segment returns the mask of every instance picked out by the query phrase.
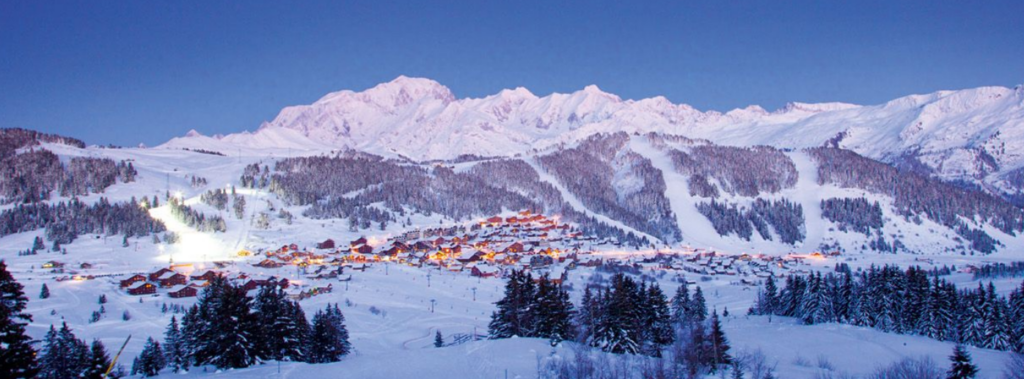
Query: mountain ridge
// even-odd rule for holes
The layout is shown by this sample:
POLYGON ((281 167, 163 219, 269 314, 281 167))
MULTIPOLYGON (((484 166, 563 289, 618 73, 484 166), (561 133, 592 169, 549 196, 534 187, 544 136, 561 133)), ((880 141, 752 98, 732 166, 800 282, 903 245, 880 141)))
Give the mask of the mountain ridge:
POLYGON ((702 111, 684 103, 676 104, 661 96, 626 101, 593 85, 571 93, 554 93, 541 98, 522 86, 479 98, 457 98, 451 90, 435 80, 402 76, 359 92, 344 90, 327 94, 311 104, 286 107, 272 120, 263 123, 255 132, 234 133, 216 139, 191 133, 160 146, 167 148, 201 148, 214 150, 284 148, 311 150, 355 149, 388 156, 400 156, 419 161, 448 160, 464 155, 487 156, 512 156, 567 143, 572 144, 594 134, 624 131, 634 133, 657 133, 704 139, 723 145, 745 146, 764 145, 794 149, 832 144, 890 164, 906 163, 945 180, 972 182, 1012 195, 1022 190, 1006 178, 1018 174, 1024 163, 1024 128, 1024 87, 987 87, 904 96, 878 105, 858 105, 838 102, 820 103, 793 102, 770 112, 756 105, 721 112, 712 110, 702 111))

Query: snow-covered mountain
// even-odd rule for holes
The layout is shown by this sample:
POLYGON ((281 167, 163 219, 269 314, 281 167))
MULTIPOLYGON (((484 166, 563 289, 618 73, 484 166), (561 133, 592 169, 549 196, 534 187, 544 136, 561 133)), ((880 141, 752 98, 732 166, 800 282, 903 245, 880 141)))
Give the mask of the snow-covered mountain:
POLYGON ((743 146, 768 145, 780 148, 799 148, 829 145, 850 149, 868 157, 930 173, 944 179, 978 183, 1004 193, 1019 193, 1024 180, 1024 88, 986 87, 902 97, 883 104, 863 106, 841 103, 792 103, 772 112, 755 105, 727 112, 701 111, 685 104, 674 104, 662 97, 626 101, 593 85, 569 94, 555 93, 541 98, 521 87, 482 98, 458 98, 446 87, 431 79, 400 77, 361 92, 345 91, 330 93, 312 104, 288 107, 256 131, 209 138, 195 133, 171 140, 161 147, 218 150, 285 148, 307 150, 356 149, 389 156, 401 155, 414 160, 445 160, 468 154, 480 156, 509 156, 562 143, 572 143, 597 133, 629 132, 656 133, 706 139, 718 144, 743 146))

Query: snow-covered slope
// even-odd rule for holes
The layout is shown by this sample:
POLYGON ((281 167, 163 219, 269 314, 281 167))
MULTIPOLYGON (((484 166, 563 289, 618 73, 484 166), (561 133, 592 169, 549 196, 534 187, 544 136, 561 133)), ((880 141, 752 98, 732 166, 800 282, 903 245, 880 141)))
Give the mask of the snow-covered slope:
POLYGON ((863 106, 839 103, 806 104, 792 103, 771 113, 756 105, 727 112, 701 111, 685 104, 674 104, 663 97, 627 101, 591 85, 577 92, 539 97, 524 88, 505 90, 487 97, 458 99, 448 88, 431 79, 400 77, 361 92, 345 90, 328 94, 312 104, 287 107, 273 120, 264 124, 256 131, 217 137, 205 137, 195 133, 170 141, 162 147, 218 150, 284 148, 315 150, 350 148, 391 156, 402 155, 417 160, 451 159, 467 153, 480 156, 507 156, 578 140, 594 134, 621 131, 646 133, 651 132, 700 138, 727 145, 769 145, 786 149, 835 144, 869 157, 896 164, 908 164, 946 179, 974 181, 992 184, 1004 192, 1016 192, 1019 186, 1000 179, 1024 165, 1024 88, 989 87, 906 96, 879 105, 863 106))

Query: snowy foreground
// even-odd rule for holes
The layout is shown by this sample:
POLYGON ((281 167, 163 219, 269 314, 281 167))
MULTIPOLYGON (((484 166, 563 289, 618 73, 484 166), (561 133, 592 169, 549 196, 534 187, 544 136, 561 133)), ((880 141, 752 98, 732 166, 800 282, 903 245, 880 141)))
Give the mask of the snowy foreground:
MULTIPOLYGON (((499 279, 479 279, 460 273, 431 272, 431 286, 427 287, 426 270, 414 267, 378 265, 354 276, 347 289, 343 283, 334 292, 301 301, 308 313, 329 303, 342 303, 355 352, 338 363, 318 365, 271 362, 250 368, 221 372, 194 370, 189 375, 220 377, 260 378, 265 377, 305 377, 322 374, 332 377, 361 378, 435 377, 502 378, 507 371, 509 378, 535 378, 539 364, 570 355, 572 350, 566 346, 552 348, 547 340, 531 339, 485 340, 438 348, 433 347, 433 334, 439 329, 450 342, 453 333, 484 333, 494 304, 501 294, 503 282, 499 279), (432 313, 430 304, 432 299, 437 301, 432 313), (471 291, 476 287, 476 302, 471 291)), ((943 367, 952 348, 951 344, 918 337, 883 333, 872 329, 833 324, 805 326, 786 318, 749 317, 744 315, 754 296, 753 292, 720 280, 699 283, 708 295, 708 306, 732 311, 723 323, 734 352, 761 350, 770 361, 778 362, 777 373, 784 378, 811 378, 819 371, 822 359, 829 361, 834 370, 855 374, 868 374, 877 367, 908 357, 929 356, 943 367)), ((170 299, 163 295, 135 297, 118 290, 114 280, 48 282, 52 296, 45 300, 37 299, 42 281, 29 278, 23 272, 18 274, 30 297, 29 310, 36 318, 28 330, 36 338, 42 337, 49 325, 66 320, 79 337, 88 340, 99 338, 113 351, 129 333, 134 337, 119 362, 126 365, 141 351, 145 337, 160 337, 171 316, 160 312, 163 304, 191 304, 195 299, 170 299), (96 301, 99 294, 107 294, 106 317, 91 325, 87 320, 92 311, 100 308, 96 301), (123 311, 131 312, 131 321, 121 321, 123 311)), ((976 364, 982 369, 980 378, 1000 378, 1008 353, 970 347, 976 364)), ((588 270, 576 270, 570 277, 570 283, 580 283, 593 273, 588 270)), ((676 286, 666 278, 661 285, 671 294, 676 286)), ((578 303, 579 289, 572 293, 578 303)))

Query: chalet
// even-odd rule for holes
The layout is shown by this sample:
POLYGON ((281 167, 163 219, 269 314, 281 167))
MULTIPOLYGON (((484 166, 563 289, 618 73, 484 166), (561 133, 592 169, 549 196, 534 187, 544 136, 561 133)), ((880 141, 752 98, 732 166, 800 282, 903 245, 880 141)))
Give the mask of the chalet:
POLYGON ((536 268, 541 267, 551 266, 554 262, 552 257, 545 255, 535 255, 530 258, 529 262, 530 266, 536 268))
POLYGON ((438 247, 436 246, 440 246, 446 242, 446 241, 443 237, 439 237, 430 242, 434 245, 432 246, 438 247))
POLYGON ((200 275, 192 275, 191 278, 193 280, 197 280, 208 281, 212 280, 219 275, 215 271, 209 270, 204 273, 200 275))
POLYGON ((364 237, 360 237, 360 238, 351 242, 350 243, 350 247, 354 248, 358 245, 364 245, 368 242, 366 238, 364 237))
POLYGON ((135 275, 123 280, 121 280, 120 285, 121 288, 125 288, 129 287, 138 282, 144 282, 147 280, 145 276, 140 274, 135 275))
POLYGON ((47 261, 49 262, 45 262, 42 266, 42 268, 47 269, 58 268, 62 268, 65 264, 57 261, 47 261))
POLYGON ((484 278, 493 277, 499 277, 501 272, 497 267, 489 266, 474 266, 471 270, 471 276, 484 278))
POLYGON ((495 216, 487 219, 485 223, 490 224, 493 226, 495 226, 499 224, 503 221, 501 217, 497 216, 495 216))
POLYGON ((268 268, 278 268, 283 266, 283 264, 274 260, 269 259, 265 259, 257 264, 256 265, 257 267, 268 268))
POLYGON ((184 286, 176 286, 168 291, 168 295, 172 298, 178 298, 193 297, 197 296, 198 292, 197 288, 189 285, 184 286))
POLYGON ((467 251, 461 253, 457 259, 460 262, 464 264, 478 261, 484 257, 486 253, 478 250, 474 251, 467 250, 467 251))
POLYGON ((524 246, 522 243, 518 242, 513 242, 500 251, 506 253, 519 253, 524 251, 524 246))
POLYGON ((93 265, 90 263, 86 263, 88 262, 80 264, 80 269, 89 269, 93 268, 93 265))
POLYGON ((351 250, 355 253, 366 254, 372 254, 373 252, 373 247, 370 246, 365 244, 363 244, 352 248, 354 249, 351 250))
POLYGON ((421 252, 428 251, 432 249, 433 247, 430 243, 423 241, 417 241, 412 247, 413 250, 421 252))
POLYGON ((127 288, 127 292, 131 295, 137 295, 156 294, 156 285, 148 282, 136 282, 127 288))
POLYGON ((174 271, 167 268, 161 268, 161 269, 155 272, 148 275, 148 280, 154 282, 158 281, 161 277, 168 273, 174 273, 174 271))
POLYGON ((161 287, 167 288, 172 287, 178 285, 184 285, 187 281, 186 276, 179 273, 175 273, 167 273, 163 275, 159 278, 159 283, 161 287))
POLYGON ((319 249, 334 249, 335 247, 335 243, 332 239, 328 239, 322 242, 318 243, 317 242, 316 248, 319 249))

